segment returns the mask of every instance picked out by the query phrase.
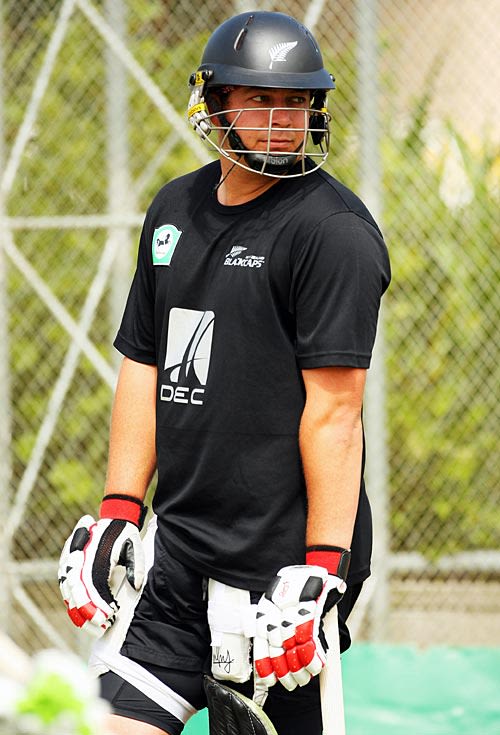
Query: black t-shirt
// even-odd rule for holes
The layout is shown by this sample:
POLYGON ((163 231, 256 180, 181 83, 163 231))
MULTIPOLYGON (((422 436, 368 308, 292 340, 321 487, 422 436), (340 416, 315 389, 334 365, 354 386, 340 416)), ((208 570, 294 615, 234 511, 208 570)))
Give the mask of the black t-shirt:
MULTIPOLYGON (((278 182, 259 197, 243 205, 227 207, 218 203, 214 188, 220 176, 220 164, 216 162, 167 184, 156 196, 146 216, 140 242, 137 268, 115 346, 130 359, 158 366, 157 431, 158 482, 152 505, 158 516, 158 533, 172 553, 204 574, 232 585, 261 591, 280 567, 304 562, 306 495, 298 444, 298 431, 305 395, 301 369, 328 366, 368 367, 375 336, 380 299, 391 277, 388 256, 381 234, 366 208, 354 194, 323 171, 278 182)), ((371 544, 371 520, 369 504, 362 485, 353 541, 350 582, 360 581, 369 575, 371 544)))

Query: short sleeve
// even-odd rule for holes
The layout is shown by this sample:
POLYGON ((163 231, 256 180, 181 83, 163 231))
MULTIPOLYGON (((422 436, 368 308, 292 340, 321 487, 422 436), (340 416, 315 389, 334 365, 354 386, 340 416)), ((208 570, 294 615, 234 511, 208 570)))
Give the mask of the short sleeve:
POLYGON ((132 282, 122 320, 114 345, 121 353, 133 360, 148 364, 154 364, 156 360, 154 307, 155 297, 154 276, 149 245, 151 241, 148 235, 147 219, 141 232, 136 270, 132 282))
POLYGON ((390 281, 390 265, 386 246, 377 227, 353 212, 341 212, 325 218, 302 245, 293 264, 291 311, 295 313, 296 329, 296 355, 299 368, 308 368, 332 366, 369 367, 376 331, 381 298, 390 281))

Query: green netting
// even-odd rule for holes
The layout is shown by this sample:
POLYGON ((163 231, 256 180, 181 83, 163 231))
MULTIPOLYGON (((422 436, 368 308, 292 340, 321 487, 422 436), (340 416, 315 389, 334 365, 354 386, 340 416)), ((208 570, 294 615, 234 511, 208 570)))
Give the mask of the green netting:
MULTIPOLYGON (((500 649, 474 648, 452 648, 438 647, 420 650, 407 646, 356 644, 343 658, 344 687, 347 735, 500 735, 500 649)), ((185 735, 208 735, 207 713, 203 711, 192 719, 184 731, 185 735)))

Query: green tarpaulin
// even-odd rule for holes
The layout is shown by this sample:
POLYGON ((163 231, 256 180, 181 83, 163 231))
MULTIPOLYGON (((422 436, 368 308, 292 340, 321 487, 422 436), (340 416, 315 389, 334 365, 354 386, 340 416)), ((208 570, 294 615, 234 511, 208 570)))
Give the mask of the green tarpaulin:
MULTIPOLYGON (((500 735, 500 649, 434 647, 418 651, 414 647, 365 644, 354 645, 343 657, 343 672, 347 735, 500 735)), ((204 711, 192 718, 183 735, 208 735, 207 714, 204 711)))

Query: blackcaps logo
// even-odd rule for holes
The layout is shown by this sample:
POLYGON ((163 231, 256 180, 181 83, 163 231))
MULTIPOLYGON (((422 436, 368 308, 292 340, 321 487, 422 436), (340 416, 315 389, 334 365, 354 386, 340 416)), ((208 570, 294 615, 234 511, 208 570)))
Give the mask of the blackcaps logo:
POLYGON ((244 252, 248 249, 243 246, 233 246, 230 252, 226 254, 224 261, 224 266, 232 266, 256 268, 261 268, 265 261, 265 256, 248 255, 244 252))
POLYGON ((166 382, 160 385, 160 401, 183 404, 202 405, 209 371, 215 315, 213 311, 200 311, 175 307, 170 310, 165 361, 164 366, 166 382))

